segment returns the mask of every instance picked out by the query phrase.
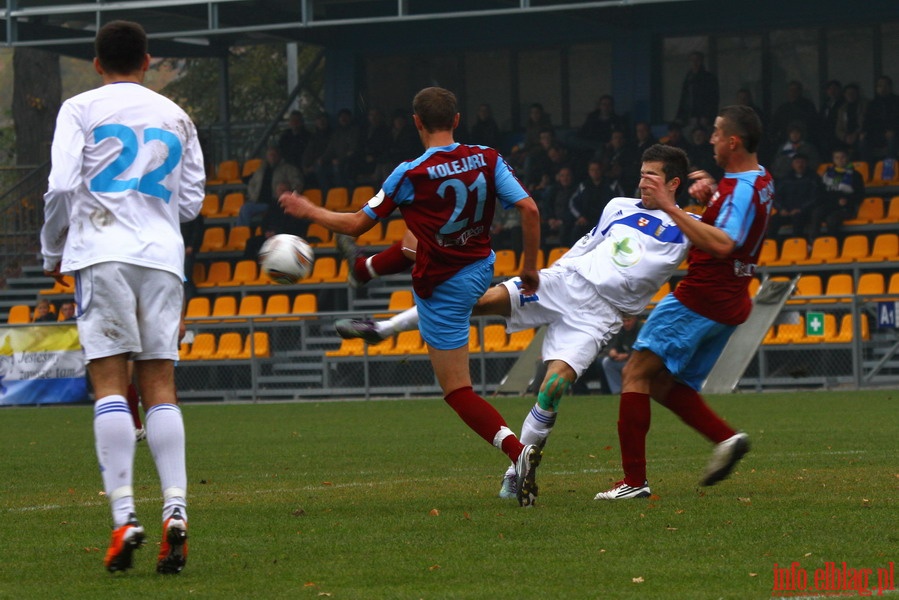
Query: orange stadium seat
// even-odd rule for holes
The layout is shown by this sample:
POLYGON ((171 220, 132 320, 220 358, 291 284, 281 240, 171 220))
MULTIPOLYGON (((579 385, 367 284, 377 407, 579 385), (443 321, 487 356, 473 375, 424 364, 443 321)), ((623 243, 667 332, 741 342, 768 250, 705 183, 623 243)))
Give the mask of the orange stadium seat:
POLYGON ((252 317, 258 317, 264 314, 264 305, 262 297, 260 295, 253 294, 242 297, 238 309, 238 316, 249 318, 252 317))
POLYGON ((801 265, 826 264, 838 261, 839 249, 839 244, 836 236, 820 236, 813 241, 810 253, 808 257, 804 259, 797 259, 793 261, 794 264, 801 265))
POLYGON ((291 314, 296 315, 307 316, 315 314, 317 311, 317 295, 310 293, 305 293, 303 294, 298 294, 294 299, 292 307, 291 314))
POLYGON ((888 261, 894 262, 899 260, 899 234, 891 233, 885 233, 876 235, 870 254, 864 260, 873 262, 888 261))
POLYGON ((323 226, 316 223, 310 223, 305 234, 305 239, 312 245, 316 247, 331 247, 335 245, 335 242, 332 235, 332 232, 323 226))
POLYGON ((882 197, 878 196, 871 196, 865 198, 859 206, 855 218, 844 221, 844 225, 861 225, 884 219, 884 202, 882 197))
POLYGON ((357 186, 353 191, 348 207, 349 210, 356 211, 360 210, 366 202, 367 203, 375 194, 375 189, 370 186, 357 186))
POLYGON ((776 260, 769 263, 769 266, 787 266, 794 264, 798 261, 805 261, 808 257, 808 244, 805 238, 792 237, 784 240, 781 246, 780 254, 776 260))
POLYGON ((222 227, 215 226, 211 227, 208 227, 204 230, 203 237, 199 251, 200 253, 207 252, 215 252, 223 250, 226 240, 225 229, 222 227))
POLYGON ((206 218, 214 217, 219 211, 220 199, 218 194, 209 193, 204 196, 203 204, 200 211, 200 215, 206 218))
POLYGON ((185 313, 185 319, 205 318, 210 316, 211 310, 211 304, 209 298, 205 296, 195 296, 189 300, 185 313))
POLYGON ((349 201, 349 195, 347 187, 333 187, 328 190, 325 199, 325 207, 331 210, 343 212, 347 210, 349 201))
POLYGON ((550 266, 557 260, 566 253, 570 248, 562 246, 550 249, 550 250, 546 259, 546 267, 550 266))
POLYGON ((213 360, 228 360, 238 358, 243 346, 243 340, 241 334, 236 332, 225 332, 220 335, 216 350, 210 358, 213 360))
POLYGON ((241 169, 241 178, 245 180, 252 176, 258 169, 262 165, 263 161, 261 158, 252 158, 244 162, 241 169))
POLYGON ((223 250, 233 252, 243 252, 252 233, 249 226, 241 226, 235 225, 230 228, 225 245, 223 246, 223 250))
POLYGON ((15 305, 10 308, 7 319, 7 324, 23 324, 31 322, 31 308, 27 305, 23 304, 21 305, 15 305))
POLYGON ((263 331, 255 331, 251 335, 247 335, 244 345, 241 351, 235 358, 242 359, 249 359, 250 357, 267 358, 271 356, 270 339, 268 333, 263 331))
POLYGON ((238 216, 241 208, 245 202, 245 196, 243 192, 232 192, 224 196, 220 210, 212 217, 219 218, 230 218, 238 216))
POLYGON ((861 273, 857 283, 856 292, 859 295, 883 295, 885 292, 885 279, 883 274, 878 272, 861 273))
POLYGON ((216 185, 235 184, 242 184, 243 182, 240 177, 240 172, 238 160, 224 160, 218 164, 215 175, 206 181, 206 185, 212 186, 216 185))
POLYGON ((517 274, 517 258, 514 250, 504 249, 495 251, 496 259, 494 266, 494 276, 506 278, 511 277, 517 274))

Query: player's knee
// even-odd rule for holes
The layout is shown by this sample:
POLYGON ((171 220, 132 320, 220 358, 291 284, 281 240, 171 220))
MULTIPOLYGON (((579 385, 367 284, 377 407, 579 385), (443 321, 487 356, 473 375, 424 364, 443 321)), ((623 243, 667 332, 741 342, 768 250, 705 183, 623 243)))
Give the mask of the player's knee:
POLYGON ((570 387, 572 382, 557 373, 553 373, 546 378, 538 394, 538 403, 542 409, 550 411, 556 411, 563 395, 567 392, 570 387))

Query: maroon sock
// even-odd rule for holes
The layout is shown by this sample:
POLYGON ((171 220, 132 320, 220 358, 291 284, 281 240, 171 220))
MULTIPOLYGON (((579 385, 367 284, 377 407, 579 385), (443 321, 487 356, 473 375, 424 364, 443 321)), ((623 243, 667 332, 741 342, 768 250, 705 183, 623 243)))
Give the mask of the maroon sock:
POLYGON ((139 397, 137 389, 134 383, 130 383, 128 388, 127 399, 133 422, 135 428, 139 428, 143 427, 139 409, 139 397))
POLYGON ((380 276, 401 273, 407 270, 413 266, 415 260, 410 260, 403 252, 402 242, 395 242, 394 244, 373 256, 371 262, 372 269, 380 276))
POLYGON ((727 439, 736 433, 728 424, 709 408, 702 398, 695 390, 681 383, 675 383, 665 401, 661 403, 673 412, 688 425, 696 430, 712 442, 717 444, 727 439))
POLYGON ((635 487, 643 486, 646 479, 646 463, 645 440, 650 427, 650 399, 649 394, 630 392, 623 392, 620 397, 618 428, 625 484, 635 487))
MULTIPOLYGON (((471 385, 451 391, 444 399, 450 405, 470 428, 492 445, 497 432, 502 428, 506 426, 506 422, 493 406, 474 392, 471 385)), ((502 451, 513 461, 517 460, 523 446, 516 436, 510 434, 502 441, 502 451)))

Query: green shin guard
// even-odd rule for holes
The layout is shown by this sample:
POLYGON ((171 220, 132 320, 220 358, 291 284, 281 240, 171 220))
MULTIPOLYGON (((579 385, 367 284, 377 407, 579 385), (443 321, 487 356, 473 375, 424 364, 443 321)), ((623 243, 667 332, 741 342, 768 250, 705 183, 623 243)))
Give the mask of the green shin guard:
POLYGON ((539 392, 537 397, 538 403, 541 409, 555 412, 557 409, 563 395, 567 392, 571 385, 569 381, 557 374, 553 374, 539 392))

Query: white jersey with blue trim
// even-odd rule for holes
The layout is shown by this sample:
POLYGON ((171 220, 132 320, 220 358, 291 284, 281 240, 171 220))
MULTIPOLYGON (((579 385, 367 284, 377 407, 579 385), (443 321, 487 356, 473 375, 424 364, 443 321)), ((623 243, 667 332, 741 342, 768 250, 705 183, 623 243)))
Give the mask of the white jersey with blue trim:
POLYGON ((123 82, 108 84, 70 98, 60 108, 52 145, 52 167, 44 200, 45 224, 41 233, 44 268, 50 271, 62 258, 61 272, 69 273, 100 262, 121 262, 165 270, 183 277, 184 247, 179 225, 198 216, 204 198, 205 170, 195 125, 177 104, 139 84, 123 82))
POLYGON ((553 264, 551 268, 575 271, 596 286, 598 293, 623 314, 639 314, 687 256, 689 241, 669 216, 660 210, 647 209, 638 199, 618 197, 610 201, 604 210, 596 227, 576 243, 569 251, 553 264))

